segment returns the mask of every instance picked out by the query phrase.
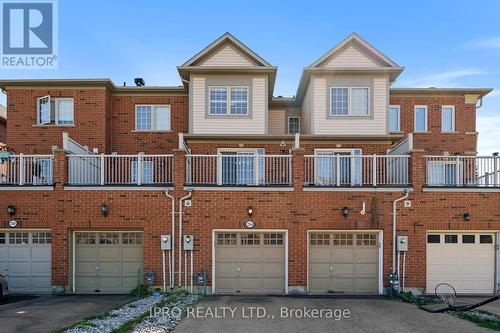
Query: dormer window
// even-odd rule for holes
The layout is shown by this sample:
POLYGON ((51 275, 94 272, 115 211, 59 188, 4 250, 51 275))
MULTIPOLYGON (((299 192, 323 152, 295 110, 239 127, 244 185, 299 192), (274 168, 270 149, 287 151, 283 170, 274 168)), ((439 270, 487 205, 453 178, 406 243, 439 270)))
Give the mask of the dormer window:
POLYGON ((248 115, 248 87, 209 87, 210 97, 210 104, 209 115, 248 115))
POLYGON ((369 116, 369 88, 361 87, 330 87, 330 116, 369 116))

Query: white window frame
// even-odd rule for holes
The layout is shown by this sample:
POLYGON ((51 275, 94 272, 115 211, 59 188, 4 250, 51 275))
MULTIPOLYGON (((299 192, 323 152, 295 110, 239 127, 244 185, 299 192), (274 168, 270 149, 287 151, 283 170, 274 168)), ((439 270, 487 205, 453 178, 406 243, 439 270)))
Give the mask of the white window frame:
POLYGON ((217 86, 208 86, 208 116, 234 116, 236 117, 241 116, 248 116, 250 113, 249 94, 250 90, 248 86, 221 86, 215 85, 217 86), (247 113, 237 113, 233 114, 231 111, 232 106, 231 99, 231 89, 235 88, 246 89, 247 95, 246 93, 246 97, 247 113), (226 89, 226 107, 227 113, 212 113, 211 106, 211 89, 226 89))
POLYGON ((36 110, 37 116, 37 125, 46 126, 75 126, 74 97, 52 97, 49 95, 45 95, 47 96, 42 96, 37 98, 37 106, 36 110), (59 106, 58 101, 62 101, 64 100, 73 101, 73 107, 72 114, 73 116, 72 123, 63 124, 59 124, 59 106), (48 99, 48 111, 49 113, 47 122, 42 122, 40 115, 40 107, 42 99, 48 99), (52 106, 52 102, 54 102, 54 122, 52 122, 51 117, 52 109, 51 111, 52 106))
POLYGON ((389 129, 388 127, 389 132, 400 132, 401 130, 401 109, 400 105, 389 105, 388 114, 388 120, 389 118, 388 125, 389 129), (390 127, 391 122, 390 113, 390 109, 397 109, 397 128, 396 130, 392 130, 390 127))
POLYGON ((135 131, 150 132, 170 132, 172 128, 171 115, 171 106, 168 104, 136 104, 135 107, 135 124, 134 129, 135 131), (137 126, 138 122, 137 121, 137 115, 138 107, 151 107, 151 128, 149 129, 138 129, 137 126), (156 129, 156 108, 159 107, 166 107, 167 109, 168 128, 166 129, 156 129))
POLYGON ((441 131, 444 133, 450 133, 455 132, 455 106, 453 105, 442 105, 441 108, 441 131), (451 130, 445 130, 444 127, 444 119, 443 115, 444 113, 444 109, 451 109, 451 113, 452 117, 451 122, 451 130))
POLYGON ((414 132, 418 132, 423 133, 428 132, 428 106, 426 105, 415 105, 414 108, 414 132), (425 121, 424 119, 425 129, 423 130, 417 130, 417 109, 419 109, 421 108, 425 109, 425 121))
POLYGON ((329 95, 329 116, 332 117, 356 117, 354 118, 371 117, 371 87, 359 86, 349 87, 331 86, 329 90, 330 94, 329 95), (332 95, 334 89, 347 89, 348 93, 348 111, 347 115, 333 114, 332 95), (354 115, 352 112, 352 89, 367 89, 367 113, 360 115, 354 115))
POLYGON ((298 120, 298 133, 300 133, 300 116, 290 116, 288 117, 287 126, 287 132, 288 134, 292 134, 290 130, 290 119, 293 118, 299 119, 298 120))

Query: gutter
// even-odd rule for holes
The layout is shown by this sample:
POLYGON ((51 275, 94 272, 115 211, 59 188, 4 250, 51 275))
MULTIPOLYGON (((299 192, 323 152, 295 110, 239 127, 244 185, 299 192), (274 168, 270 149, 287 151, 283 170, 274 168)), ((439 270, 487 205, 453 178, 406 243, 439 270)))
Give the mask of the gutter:
POLYGON ((183 213, 182 209, 184 200, 191 198, 192 194, 190 190, 189 193, 185 196, 179 199, 179 229, 178 250, 179 250, 178 257, 179 264, 178 277, 178 286, 180 289, 182 282, 182 246, 183 242, 182 235, 183 237, 182 228, 182 217, 183 213))
POLYGON ((404 196, 397 199, 393 201, 392 218, 392 273, 396 273, 396 243, 397 239, 396 235, 397 219, 397 203, 408 198, 409 194, 409 190, 405 189, 404 194, 404 196))
POLYGON ((172 246, 170 256, 169 281, 170 289, 174 289, 174 284, 175 256, 175 248, 174 244, 175 236, 175 200, 174 196, 170 195, 168 190, 166 190, 165 193, 166 196, 171 199, 171 244, 172 246))

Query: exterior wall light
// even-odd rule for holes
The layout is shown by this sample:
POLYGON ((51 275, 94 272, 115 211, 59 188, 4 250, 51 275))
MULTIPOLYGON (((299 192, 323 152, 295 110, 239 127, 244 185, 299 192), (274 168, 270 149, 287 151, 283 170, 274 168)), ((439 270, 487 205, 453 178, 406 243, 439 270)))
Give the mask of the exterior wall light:
POLYGON ((108 215, 108 206, 106 204, 102 204, 100 207, 100 211, 102 216, 105 217, 109 216, 108 215))
POLYGON ((470 221, 471 219, 471 214, 469 212, 465 212, 463 215, 464 221, 470 221))
POLYGON ((253 214, 253 208, 252 207, 248 207, 247 211, 249 216, 251 217, 253 214))
POLYGON ((7 208, 7 212, 9 216, 10 216, 14 215, 16 211, 16 207, 13 205, 9 205, 7 208))
POLYGON ((346 218, 348 217, 349 213, 349 208, 347 207, 343 207, 342 212, 343 217, 346 218))

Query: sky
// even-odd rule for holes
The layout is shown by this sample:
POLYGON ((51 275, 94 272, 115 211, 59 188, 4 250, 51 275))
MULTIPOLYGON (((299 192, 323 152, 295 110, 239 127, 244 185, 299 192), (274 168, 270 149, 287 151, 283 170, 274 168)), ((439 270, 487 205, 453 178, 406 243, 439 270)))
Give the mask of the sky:
MULTIPOLYGON (((410 1, 266 1, 171 1, 89 0, 83 1, 59 0, 59 66, 57 70, 0 70, 0 79, 21 78, 111 78, 117 85, 132 84, 135 77, 143 77, 148 85, 181 85, 176 68, 225 32, 229 32, 273 65, 279 66, 274 95, 291 96, 295 94, 302 70, 350 34, 356 32, 397 63, 406 68, 393 86, 400 87, 489 87, 497 89, 484 99, 483 107, 478 110, 479 154, 488 155, 500 148, 500 1, 428 0, 410 1)), ((0 103, 5 104, 5 97, 0 95, 0 103)))

